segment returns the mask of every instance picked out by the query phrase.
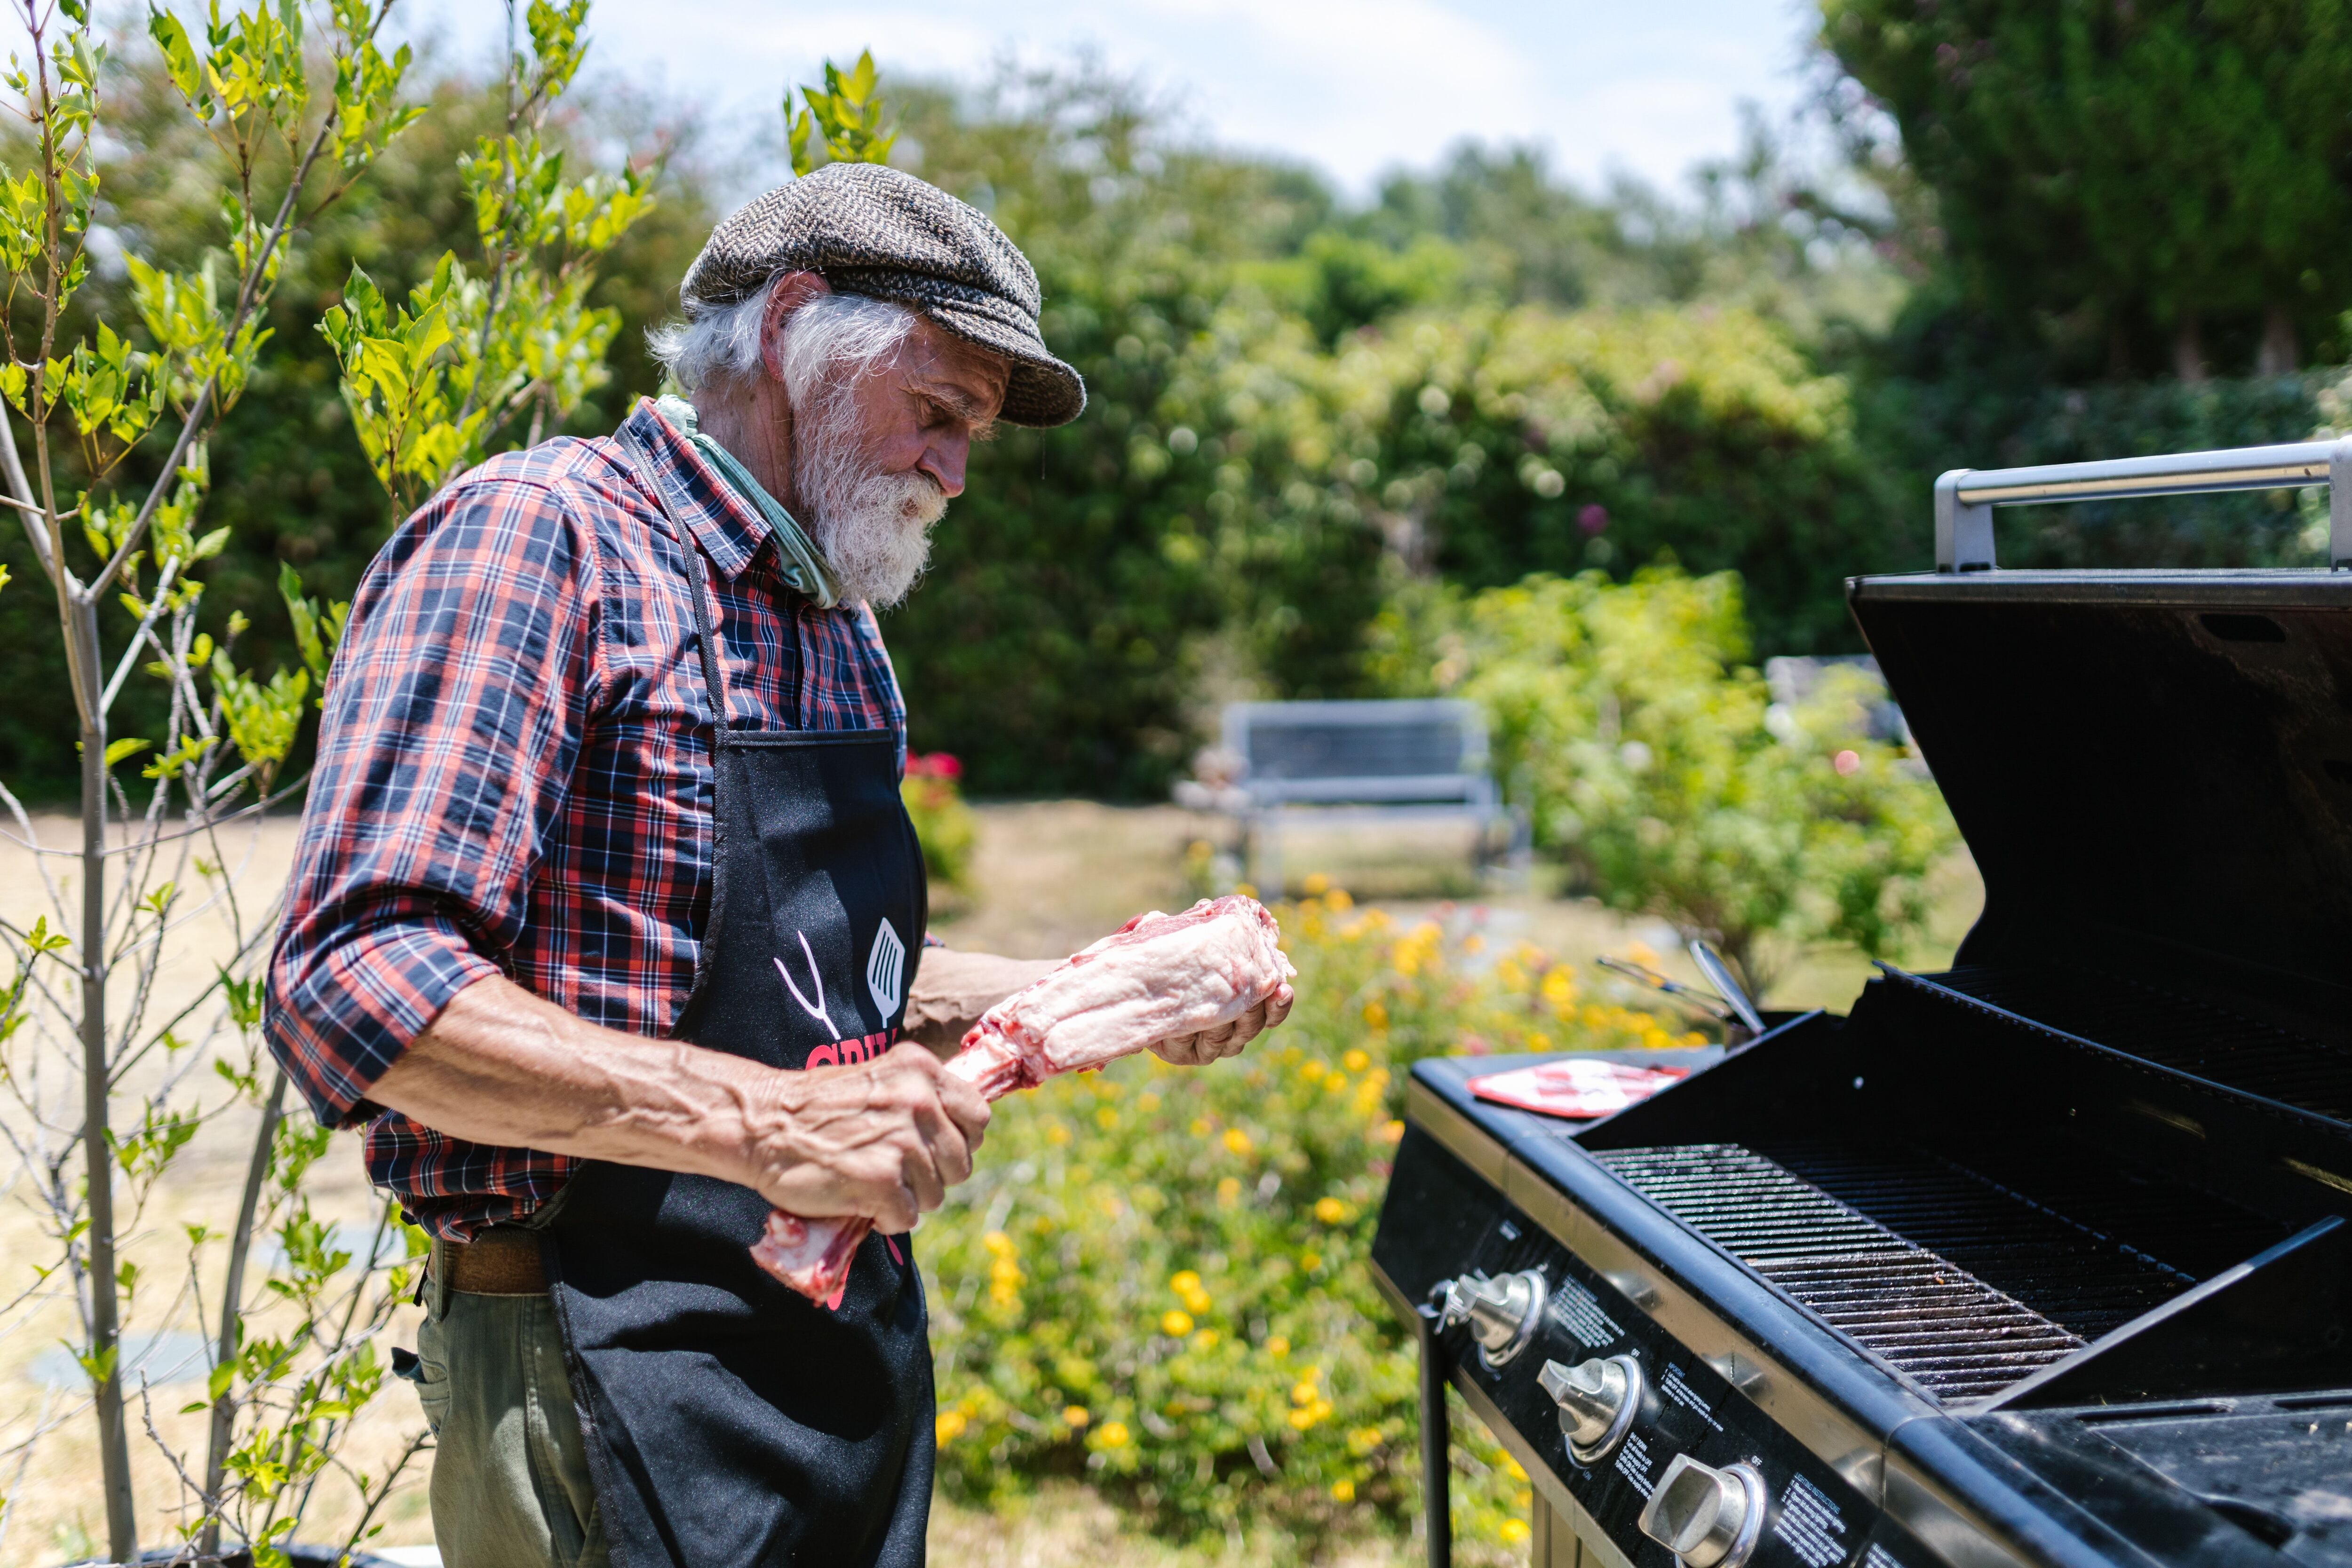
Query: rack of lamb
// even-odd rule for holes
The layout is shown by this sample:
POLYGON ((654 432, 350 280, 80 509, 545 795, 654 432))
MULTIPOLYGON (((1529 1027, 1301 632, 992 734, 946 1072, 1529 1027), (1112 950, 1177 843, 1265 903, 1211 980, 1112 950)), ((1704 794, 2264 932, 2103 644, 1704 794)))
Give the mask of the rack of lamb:
MULTIPOLYGON (((1233 895, 1201 902, 1181 914, 1147 913, 1068 959, 1064 965, 991 1009, 968 1033, 947 1068, 992 1101, 1060 1073, 1096 1069, 1116 1059, 1234 1022, 1264 1002, 1286 997, 1295 971, 1278 947, 1279 931, 1271 914, 1253 898, 1233 895)), ((776 1210, 751 1252, 756 1262, 795 1291, 822 1303, 837 1302, 856 1249, 871 1228, 864 1218, 804 1218, 776 1210)))

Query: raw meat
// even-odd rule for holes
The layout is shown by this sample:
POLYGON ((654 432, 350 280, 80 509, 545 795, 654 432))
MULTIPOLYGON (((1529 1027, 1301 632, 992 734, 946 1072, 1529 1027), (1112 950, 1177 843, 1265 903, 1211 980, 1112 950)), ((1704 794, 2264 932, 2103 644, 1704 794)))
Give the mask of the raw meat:
MULTIPOLYGON (((988 1011, 967 1034, 947 1068, 992 1101, 1063 1072, 1097 1068, 1112 1060, 1229 1023, 1285 992, 1295 972, 1277 946, 1279 932, 1271 914, 1252 898, 1234 895, 1201 902, 1182 914, 1144 914, 988 1011)), ((872 1222, 856 1217, 807 1219, 776 1210, 751 1252, 761 1267, 812 1301, 837 1304, 854 1254, 872 1222)))

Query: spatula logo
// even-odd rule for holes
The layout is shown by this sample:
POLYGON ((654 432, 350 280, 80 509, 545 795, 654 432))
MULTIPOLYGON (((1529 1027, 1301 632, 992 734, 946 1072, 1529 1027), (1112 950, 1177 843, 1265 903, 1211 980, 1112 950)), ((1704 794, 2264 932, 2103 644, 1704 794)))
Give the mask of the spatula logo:
POLYGON ((902 999, 906 948, 891 924, 887 919, 881 922, 865 970, 871 995, 886 1025, 902 999))

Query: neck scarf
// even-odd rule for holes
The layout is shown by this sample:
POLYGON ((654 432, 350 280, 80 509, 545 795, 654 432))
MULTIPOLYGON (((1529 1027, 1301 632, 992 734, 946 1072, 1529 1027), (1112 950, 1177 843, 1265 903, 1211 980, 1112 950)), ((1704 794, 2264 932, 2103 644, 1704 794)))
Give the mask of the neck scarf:
POLYGON ((662 396, 656 404, 657 412, 707 459, 733 491, 764 517, 777 538, 779 571, 788 584, 812 600, 818 609, 834 609, 841 602, 834 572, 811 538, 785 508, 772 497, 725 447, 699 431, 696 409, 688 402, 674 396, 662 396))

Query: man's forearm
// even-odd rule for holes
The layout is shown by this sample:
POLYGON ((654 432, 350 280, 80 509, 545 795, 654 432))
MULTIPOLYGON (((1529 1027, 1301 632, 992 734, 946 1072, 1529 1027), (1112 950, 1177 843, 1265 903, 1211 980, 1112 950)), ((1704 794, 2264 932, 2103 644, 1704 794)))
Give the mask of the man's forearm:
POLYGON ((372 1100, 457 1138, 719 1178, 750 1186, 789 1212, 805 1216, 865 1215, 889 1231, 904 1230, 968 1175, 990 1113, 979 1095, 919 1047, 904 1046, 866 1062, 793 1072, 688 1043, 649 1040, 591 1025, 498 976, 467 986, 369 1089, 372 1100))
POLYGON ((452 1137, 749 1182, 760 1143, 782 1109, 785 1074, 746 1059, 680 1042, 647 1039, 593 1025, 499 977, 468 985, 373 1085, 370 1098, 452 1137))

